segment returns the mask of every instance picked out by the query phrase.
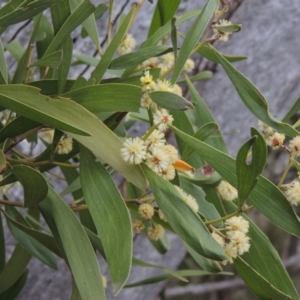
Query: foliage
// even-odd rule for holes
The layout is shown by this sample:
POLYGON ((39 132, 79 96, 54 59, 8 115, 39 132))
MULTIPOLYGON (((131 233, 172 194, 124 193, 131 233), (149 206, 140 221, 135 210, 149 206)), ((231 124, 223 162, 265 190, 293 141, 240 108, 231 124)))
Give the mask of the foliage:
POLYGON ((16 41, 6 45, 0 41, 0 183, 0 287, 0 298, 13 299, 20 293, 27 279, 27 265, 33 256, 56 270, 56 256, 63 258, 71 271, 73 279, 72 299, 105 299, 105 285, 95 252, 99 252, 107 262, 114 296, 124 288, 154 283, 173 277, 186 282, 187 277, 229 273, 223 271, 223 265, 231 263, 249 288, 260 299, 299 299, 298 294, 273 245, 246 213, 256 208, 277 226, 294 236, 300 237, 299 219, 291 205, 300 203, 300 184, 298 179, 289 184, 282 184, 292 164, 300 167, 296 159, 300 154, 298 122, 291 126, 288 122, 299 106, 298 100, 283 121, 275 119, 268 110, 268 102, 256 87, 231 64, 236 61, 247 58, 222 54, 211 45, 215 40, 226 41, 242 27, 220 18, 228 9, 227 1, 211 0, 200 10, 175 16, 181 1, 162 0, 157 2, 147 39, 137 48, 134 38, 129 32, 144 1, 134 5, 130 11, 121 17, 115 32, 112 24, 114 1, 96 7, 87 0, 24 1, 12 0, 0 9, 0 30, 3 35, 9 26, 27 20, 32 23, 32 32, 25 49, 16 41), (260 131, 251 127, 251 139, 241 146, 236 159, 229 156, 219 127, 193 83, 213 76, 207 71, 189 76, 194 67, 194 61, 199 55, 222 66, 248 110, 260 120, 260 131), (132 256, 133 234, 144 233, 161 253, 168 251, 168 238, 166 231, 174 232, 183 240, 188 252, 198 262, 200 269, 174 271, 138 260, 132 256), (267 145, 287 152, 291 159, 277 186, 262 175, 267 159, 267 145), (74 53, 71 34, 79 26, 82 37, 91 39, 97 51, 97 57, 74 53), (133 264, 143 267, 162 268, 166 274, 126 285, 133 264), (2 219, 6 219, 9 229, 17 244, 10 259, 6 261, 2 219), (106 51, 99 42, 96 20, 108 15, 106 51), (90 78, 69 79, 70 70, 78 65, 85 65, 93 68, 90 78), (150 128, 142 137, 130 137, 127 132, 139 119, 149 124, 150 128), (37 142, 43 150, 32 156, 20 151, 17 145, 26 141, 28 146, 37 142), (117 172, 123 176, 128 190, 121 193, 113 178, 117 172), (168 144, 165 135, 166 130, 176 135, 178 149, 168 144), (69 183, 65 191, 59 194, 53 180, 61 179, 69 183), (6 59, 9 55, 18 62, 14 72, 7 67, 6 59), (11 193, 22 186, 22 201, 13 201, 11 193), (179 28, 183 22, 192 22, 185 36, 179 28), (188 87, 192 102, 188 101, 182 94, 182 86, 188 87), (288 147, 284 145, 284 135, 293 138, 288 147), (59 167, 64 178, 50 170, 59 167), (72 197, 72 203, 67 205, 66 196, 72 197))

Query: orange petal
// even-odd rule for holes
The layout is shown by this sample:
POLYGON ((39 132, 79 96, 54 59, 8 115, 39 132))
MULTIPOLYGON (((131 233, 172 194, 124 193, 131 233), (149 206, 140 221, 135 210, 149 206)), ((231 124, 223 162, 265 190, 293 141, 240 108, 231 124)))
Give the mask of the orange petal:
POLYGON ((194 172, 195 170, 196 169, 184 161, 179 159, 177 160, 173 163, 174 168, 178 170, 185 171, 190 171, 194 172))

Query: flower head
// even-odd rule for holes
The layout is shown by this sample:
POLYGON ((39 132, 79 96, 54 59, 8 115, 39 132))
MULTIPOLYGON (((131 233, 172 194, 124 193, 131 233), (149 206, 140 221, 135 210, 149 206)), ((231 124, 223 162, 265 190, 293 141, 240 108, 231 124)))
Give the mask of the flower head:
POLYGON ((72 151, 73 147, 73 139, 69 137, 63 136, 58 143, 55 151, 59 154, 67 154, 72 151))
POLYGON ((270 146, 274 149, 277 149, 282 146, 285 139, 285 135, 277 132, 276 132, 268 138, 266 142, 268 143, 266 144, 270 146))
POLYGON ((285 192, 287 199, 292 205, 299 205, 300 203, 300 184, 299 180, 295 180, 291 182, 291 183, 286 186, 287 188, 285 192))
POLYGON ((149 148, 158 147, 160 147, 159 148, 165 144, 165 142, 166 142, 164 133, 159 130, 155 129, 148 138, 147 138, 145 142, 149 148))
POLYGON ((173 164, 178 158, 178 150, 173 146, 169 144, 165 145, 163 145, 159 148, 162 150, 169 156, 170 162, 171 163, 173 164))
POLYGON ((153 217, 154 213, 154 209, 152 205, 145 203, 144 203, 140 205, 138 209, 138 212, 141 217, 147 220, 149 220, 153 217))
POLYGON ((173 91, 173 87, 169 81, 167 80, 162 80, 158 79, 156 82, 155 91, 164 91, 171 92, 173 91))
POLYGON ((153 240, 157 240, 163 237, 164 235, 164 228, 160 225, 159 224, 154 227, 149 227, 148 230, 148 234, 149 238, 153 240))
POLYGON ((274 133, 274 132, 273 128, 272 128, 266 124, 259 120, 258 123, 258 130, 262 133, 265 138, 268 137, 274 133))
POLYGON ((229 243, 230 244, 226 244, 224 248, 225 254, 227 256, 227 260, 223 261, 222 264, 225 265, 229 262, 230 263, 232 264, 233 263, 233 259, 237 257, 238 253, 238 249, 234 245, 229 243))
POLYGON ((132 51, 135 47, 136 46, 136 42, 134 38, 131 34, 127 34, 123 39, 120 44, 118 49, 118 53, 121 55, 123 55, 132 52, 132 51))
POLYGON ((154 172, 158 173, 167 169, 168 165, 170 164, 168 155, 163 151, 159 148, 157 147, 151 149, 151 153, 148 153, 147 156, 146 164, 147 164, 149 168, 151 168, 154 172))
POLYGON ((143 87, 142 88, 143 91, 145 92, 149 92, 153 90, 156 86, 155 82, 153 81, 153 77, 148 70, 146 71, 145 71, 143 76, 140 79, 140 81, 143 87))
POLYGON ((188 72, 186 73, 192 72, 195 66, 195 64, 193 60, 189 58, 186 62, 183 68, 183 71, 188 72))
POLYGON ((154 103, 150 97, 147 93, 144 93, 141 98, 140 106, 143 108, 150 109, 154 104, 154 103))
POLYGON ((197 213, 199 209, 199 206, 195 198, 192 196, 188 194, 183 190, 180 187, 176 186, 175 187, 181 196, 182 198, 186 203, 186 204, 190 206, 193 211, 197 213))
MULTIPOLYGON (((233 216, 225 221, 226 229, 229 231, 239 231, 245 233, 247 233, 249 229, 249 222, 241 216, 233 216)), ((230 233, 226 232, 228 233, 226 234, 230 236, 230 233)))
POLYGON ((219 185, 216 187, 218 193, 219 193, 223 200, 228 201, 232 201, 238 197, 238 194, 236 189, 227 182, 225 181, 221 181, 219 185))
POLYGON ((156 126, 157 124, 158 129, 161 131, 165 131, 168 127, 169 124, 173 124, 172 123, 174 119, 173 118, 166 109, 162 109, 160 110, 156 110, 156 111, 153 116, 153 121, 156 126))
POLYGON ((175 169, 171 164, 170 165, 169 164, 165 170, 158 171, 160 172, 156 173, 161 176, 164 179, 170 181, 168 180, 172 180, 174 179, 176 174, 175 169))
POLYGON ((162 63, 168 68, 172 67, 175 61, 175 58, 173 53, 171 52, 169 53, 168 53, 163 56, 162 57, 162 63))
POLYGON ((232 247, 236 247, 239 256, 249 251, 250 245, 249 240, 250 242, 250 238, 243 232, 239 231, 230 231, 228 236, 230 240, 230 245, 231 243, 232 247))
POLYGON ((300 136, 297 136, 291 140, 289 144, 289 147, 291 151, 291 155, 294 157, 296 157, 300 156, 300 136))
POLYGON ((224 238, 217 233, 216 232, 212 232, 211 234, 214 239, 215 239, 217 243, 221 245, 223 247, 225 246, 225 242, 224 238))
POLYGON ((123 143, 124 147, 122 148, 121 149, 121 154, 124 160, 132 164, 140 164, 146 157, 146 145, 144 141, 137 137, 133 138, 127 138, 125 142, 123 143))
POLYGON ((132 224, 134 230, 138 233, 140 233, 145 227, 142 221, 138 220, 136 220, 133 224, 133 226, 132 224))
POLYGON ((180 96, 182 96, 182 88, 177 84, 176 83, 173 87, 172 92, 180 96))

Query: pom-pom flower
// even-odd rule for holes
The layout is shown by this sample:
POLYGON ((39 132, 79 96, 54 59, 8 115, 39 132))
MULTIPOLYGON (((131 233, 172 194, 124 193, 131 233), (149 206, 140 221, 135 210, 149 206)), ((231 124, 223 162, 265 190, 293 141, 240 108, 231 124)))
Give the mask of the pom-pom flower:
POLYGON ((67 154, 72 151, 73 147, 73 139, 69 137, 63 136, 58 143, 55 151, 59 154, 67 154))
POLYGON ((152 149, 151 150, 151 154, 149 153, 147 154, 147 158, 146 163, 150 169, 151 168, 154 172, 158 173, 167 169, 168 165, 170 164, 168 155, 162 150, 159 148, 154 148, 152 149))
POLYGON ((291 155, 294 157, 296 157, 300 156, 300 136, 297 136, 291 140, 289 144, 289 147, 291 151, 291 155))
POLYGON ((146 157, 146 145, 144 141, 137 137, 133 138, 127 138, 125 142, 123 143, 124 147, 121 150, 121 154, 124 160, 132 164, 140 164, 146 157))
POLYGON ((225 242, 224 238, 217 233, 216 232, 212 232, 211 234, 214 239, 215 239, 217 243, 221 245, 223 247, 225 246, 225 242))
POLYGON ((135 47, 136 46, 136 42, 134 38, 131 34, 127 34, 123 39, 120 44, 118 49, 118 53, 121 55, 123 55, 132 52, 132 51, 135 47))
POLYGON ((186 73, 192 72, 195 66, 195 64, 193 60, 192 59, 188 59, 185 64, 183 68, 183 71, 188 72, 186 73))
POLYGON ((150 149, 153 148, 157 147, 159 148, 165 144, 165 142, 166 142, 164 133, 156 129, 151 133, 151 134, 146 140, 145 142, 150 149))
POLYGON ((134 230, 138 233, 140 233, 145 227, 142 221, 138 220, 136 220, 133 224, 133 226, 132 224, 134 230))
POLYGON ((154 213, 154 209, 152 205, 145 203, 143 204, 141 204, 138 209, 138 212, 141 217, 147 220, 149 220, 153 217, 154 213))
POLYGON ((143 87, 142 86, 142 91, 147 92, 153 91, 156 86, 155 82, 153 80, 153 76, 149 74, 151 73, 149 71, 145 71, 143 76, 140 79, 140 81, 143 87))
POLYGON ((274 132, 274 131, 271 127, 259 120, 258 123, 258 130, 262 133, 265 138, 266 138, 273 134, 274 132))
POLYGON ((274 133, 274 134, 270 136, 267 140, 267 145, 271 146, 273 149, 277 149, 282 146, 285 139, 285 135, 277 132, 274 133))
POLYGON ((219 185, 216 187, 217 191, 220 195, 223 200, 228 201, 232 201, 238 197, 238 194, 236 189, 227 182, 225 181, 221 181, 219 185))
POLYGON ((300 182, 297 180, 296 180, 292 182, 291 183, 286 185, 286 189, 285 194, 287 198, 287 200, 291 203, 289 204, 295 205, 299 205, 300 203, 300 182))
POLYGON ((195 198, 192 196, 188 194, 183 190, 180 187, 176 186, 175 187, 184 201, 186 202, 186 204, 190 206, 193 211, 197 213, 199 209, 199 206, 195 198))
POLYGON ((160 225, 159 224, 154 227, 149 227, 148 230, 148 234, 149 238, 153 240, 157 240, 163 237, 164 235, 164 228, 160 225))
POLYGON ((249 229, 249 222, 242 217, 240 216, 233 216, 225 221, 226 229, 229 231, 239 231, 245 233, 247 233, 249 229))
POLYGON ((147 93, 144 93, 141 98, 140 106, 143 108, 150 109, 154 104, 154 103, 150 97, 147 93))
POLYGON ((165 131, 168 127, 169 124, 173 124, 172 123, 174 119, 173 118, 166 109, 162 109, 160 110, 156 110, 156 111, 153 116, 153 121, 156 126, 157 126, 160 131, 165 131))

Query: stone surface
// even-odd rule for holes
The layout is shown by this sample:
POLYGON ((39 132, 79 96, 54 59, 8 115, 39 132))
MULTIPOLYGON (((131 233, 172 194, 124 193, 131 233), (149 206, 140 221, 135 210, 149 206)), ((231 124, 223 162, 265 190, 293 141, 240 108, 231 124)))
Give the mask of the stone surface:
MULTIPOLYGON (((274 0, 245 0, 236 2, 236 9, 231 14, 231 21, 244 24, 242 31, 233 35, 228 42, 215 44, 218 49, 224 53, 242 55, 248 55, 248 60, 234 64, 237 68, 256 84, 269 101, 271 111, 274 116, 281 118, 300 94, 300 85, 298 84, 300 75, 300 58, 299 54, 300 38, 298 31, 300 12, 299 0, 284 1, 274 0)), ((210 80, 196 85, 198 89, 212 111, 225 134, 225 138, 231 152, 234 156, 242 143, 250 137, 249 127, 256 125, 257 121, 242 103, 222 68, 202 61, 200 67, 206 67, 215 70, 214 77, 210 80), (232 134, 234 130, 239 130, 238 134, 232 134)), ((69 299, 71 292, 71 282, 70 273, 64 263, 59 259, 59 269, 56 273, 38 261, 34 258, 29 265, 29 277, 25 287, 18 299, 23 300, 58 299, 69 299)), ((174 270, 185 255, 185 251, 180 241, 171 234, 170 239, 172 248, 166 255, 162 256, 157 253, 145 238, 139 236, 135 242, 135 255, 140 258, 156 264, 162 264, 174 270)), ((165 283, 122 291, 116 299, 128 300, 137 299, 153 300, 165 283)), ((150 17, 153 6, 147 1, 139 14, 131 31, 140 43, 147 35, 146 31, 151 21, 150 17)), ((150 268, 134 268, 129 282, 132 282, 157 275, 158 271, 150 268)), ((95 50, 92 44, 88 39, 84 40, 77 38, 74 45, 76 53, 92 54, 95 50)), ((191 1, 183 0, 180 6, 180 12, 199 9, 205 1, 191 1)), ((116 12, 127 11, 133 1, 116 1, 116 12)), ((20 25, 11 28, 3 36, 3 41, 9 41, 20 25)), ((23 42, 30 32, 28 26, 16 36, 23 42)), ((99 22, 100 41, 104 39, 106 28, 104 23, 99 22)), ((69 75, 73 78, 83 71, 83 67, 75 67, 69 75)), ((8 253, 13 247, 13 241, 9 237, 8 253)), ((189 25, 179 29, 185 33, 189 25)), ((89 77, 91 68, 83 75, 89 77)), ((108 299, 113 299, 110 294, 108 290, 108 299)), ((101 269, 106 273, 105 264, 101 269)), ((91 1, 97 5, 101 1, 91 1)), ((78 30, 73 36, 78 37, 78 30)), ((8 62, 11 67, 13 62, 8 62)))

